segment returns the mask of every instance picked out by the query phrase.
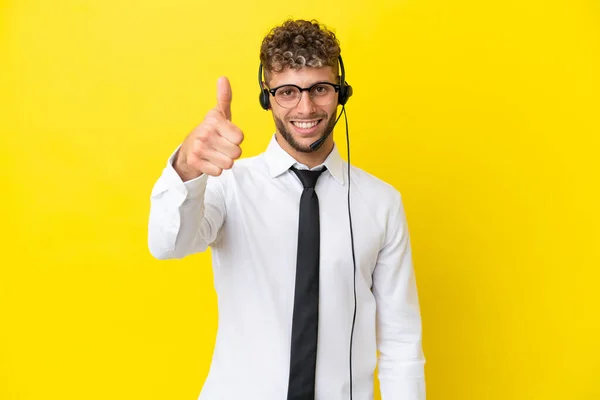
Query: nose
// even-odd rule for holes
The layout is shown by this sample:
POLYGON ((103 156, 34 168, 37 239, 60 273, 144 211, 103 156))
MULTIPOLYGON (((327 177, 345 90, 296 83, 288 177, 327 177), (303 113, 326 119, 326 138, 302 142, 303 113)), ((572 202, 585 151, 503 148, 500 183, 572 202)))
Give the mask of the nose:
POLYGON ((299 102, 296 107, 299 113, 309 115, 315 111, 316 110, 315 105, 312 101, 310 97, 310 93, 307 91, 303 91, 305 92, 301 92, 301 97, 299 102))

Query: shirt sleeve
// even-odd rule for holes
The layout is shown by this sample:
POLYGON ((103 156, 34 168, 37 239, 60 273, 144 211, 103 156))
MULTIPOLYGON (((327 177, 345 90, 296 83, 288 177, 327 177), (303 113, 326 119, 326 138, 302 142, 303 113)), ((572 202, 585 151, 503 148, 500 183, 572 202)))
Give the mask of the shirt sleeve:
POLYGON ((148 226, 148 244, 150 252, 156 259, 163 259, 182 258, 190 254, 204 251, 217 239, 226 216, 225 204, 222 183, 219 178, 205 175, 183 182, 173 167, 173 162, 179 146, 170 156, 161 175, 152 188, 150 203, 150 212, 148 226))
POLYGON ((373 276, 373 292, 376 300, 377 310, 376 322, 377 326, 378 368, 378 375, 382 400, 426 400, 424 366, 425 360, 422 348, 422 327, 416 281, 413 267, 409 234, 401 196, 397 191, 397 196, 388 217, 386 241, 380 252, 373 276))

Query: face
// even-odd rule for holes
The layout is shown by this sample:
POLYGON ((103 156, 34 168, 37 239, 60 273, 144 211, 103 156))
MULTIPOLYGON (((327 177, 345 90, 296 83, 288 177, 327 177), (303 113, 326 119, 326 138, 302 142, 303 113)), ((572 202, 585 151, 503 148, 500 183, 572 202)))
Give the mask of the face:
MULTIPOLYGON (((312 143, 331 132, 335 123, 336 113, 338 102, 338 93, 331 103, 324 106, 315 105, 311 100, 308 91, 303 91, 300 101, 294 108, 282 108, 271 95, 270 98, 271 108, 277 131, 289 146, 297 152, 308 153, 314 151, 309 147, 312 143)), ((332 66, 320 68, 307 67, 297 70, 287 68, 282 72, 270 74, 269 87, 273 88, 287 84, 294 84, 303 87, 308 87, 317 82, 326 82, 337 83, 337 77, 332 66)), ((333 140, 329 137, 325 142, 333 140)), ((328 147, 323 144, 322 148, 328 147)))

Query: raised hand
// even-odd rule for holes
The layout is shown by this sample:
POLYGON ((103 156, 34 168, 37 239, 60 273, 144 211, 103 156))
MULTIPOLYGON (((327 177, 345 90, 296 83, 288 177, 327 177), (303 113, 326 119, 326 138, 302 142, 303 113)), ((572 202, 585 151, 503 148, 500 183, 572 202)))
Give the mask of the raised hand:
POLYGON ((181 146, 175 158, 174 167, 182 180, 187 181, 198 177, 203 174, 214 176, 219 176, 223 170, 232 168, 234 161, 240 157, 242 152, 240 145, 245 137, 242 132, 231 120, 231 110, 232 92, 229 80, 225 77, 219 77, 217 84, 217 105, 205 115, 204 120, 188 134, 181 146))

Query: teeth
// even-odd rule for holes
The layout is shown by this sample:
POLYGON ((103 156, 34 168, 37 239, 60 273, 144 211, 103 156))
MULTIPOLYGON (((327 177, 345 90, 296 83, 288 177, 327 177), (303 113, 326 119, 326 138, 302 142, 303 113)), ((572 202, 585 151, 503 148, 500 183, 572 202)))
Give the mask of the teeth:
POLYGON ((311 121, 313 122, 293 122, 294 125, 302 129, 308 129, 313 127, 319 122, 315 121, 311 121))

